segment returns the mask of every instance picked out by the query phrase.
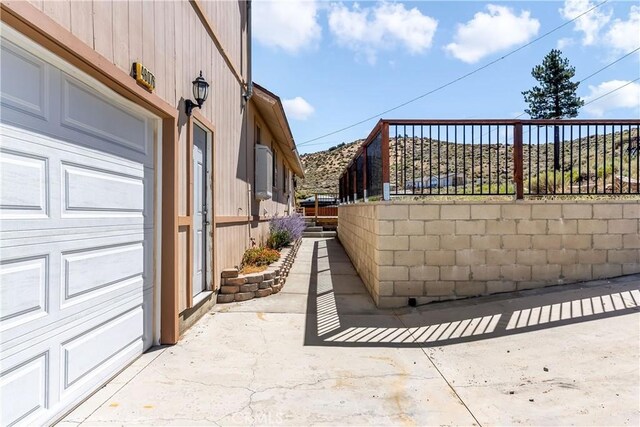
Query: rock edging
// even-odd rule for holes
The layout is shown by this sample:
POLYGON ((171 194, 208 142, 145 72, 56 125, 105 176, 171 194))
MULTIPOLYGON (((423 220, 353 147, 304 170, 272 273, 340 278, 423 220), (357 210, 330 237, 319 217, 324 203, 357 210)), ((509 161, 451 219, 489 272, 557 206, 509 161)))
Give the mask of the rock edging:
POLYGON ((217 303, 225 303, 245 301, 255 298, 265 297, 280 292, 285 283, 291 267, 301 243, 301 239, 299 239, 290 246, 285 248, 280 251, 280 258, 275 262, 269 265, 265 271, 258 273, 240 274, 237 268, 230 268, 222 270, 221 275, 221 286, 217 298, 217 303))

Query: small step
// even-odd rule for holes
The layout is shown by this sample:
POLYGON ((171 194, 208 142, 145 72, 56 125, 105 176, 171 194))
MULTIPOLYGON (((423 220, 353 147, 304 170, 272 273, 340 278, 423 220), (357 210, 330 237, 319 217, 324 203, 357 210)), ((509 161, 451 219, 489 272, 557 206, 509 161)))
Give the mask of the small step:
POLYGON ((323 231, 323 227, 321 226, 307 226, 304 231, 307 232, 319 232, 323 231))
POLYGON ((304 231, 302 237, 305 238, 303 237, 312 238, 323 238, 336 237, 337 233, 334 231, 328 231, 312 232, 308 232, 304 231))

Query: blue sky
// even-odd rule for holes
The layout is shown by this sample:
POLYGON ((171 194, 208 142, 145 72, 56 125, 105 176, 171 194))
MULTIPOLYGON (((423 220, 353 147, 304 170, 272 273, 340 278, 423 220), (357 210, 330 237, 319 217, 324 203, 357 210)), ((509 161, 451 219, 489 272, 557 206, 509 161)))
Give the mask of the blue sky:
MULTIPOLYGON (((372 1, 350 2, 276 0, 256 0, 253 4, 253 72, 255 81, 270 89, 282 98, 295 139, 301 153, 318 151, 340 143, 366 137, 377 120, 379 113, 420 95, 501 57, 579 15, 602 1, 580 0, 524 2, 436 1, 372 1), (337 134, 307 144, 312 139, 360 121, 372 115, 377 118, 337 134)), ((529 72, 553 48, 560 48, 576 69, 576 80, 580 80, 640 46, 640 1, 611 1, 507 58, 468 78, 392 112, 385 114, 384 118, 511 118, 521 113, 526 106, 520 93, 536 84, 529 72)), ((582 108, 580 118, 640 118, 640 80, 582 108)), ((640 77, 640 53, 637 52, 580 84, 578 94, 589 101, 640 77)))

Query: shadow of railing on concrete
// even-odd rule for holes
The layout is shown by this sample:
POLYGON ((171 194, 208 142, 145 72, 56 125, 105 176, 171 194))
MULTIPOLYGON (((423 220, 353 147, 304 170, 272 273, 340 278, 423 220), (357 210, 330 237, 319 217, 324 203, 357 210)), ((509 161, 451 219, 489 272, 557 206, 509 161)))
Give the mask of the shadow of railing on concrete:
POLYGON ((339 242, 335 239, 314 241, 307 305, 307 318, 304 345, 327 346, 417 347, 426 346, 440 346, 500 337, 634 313, 640 311, 640 274, 579 284, 555 286, 547 288, 430 304, 418 307, 390 310, 377 309, 355 271, 339 242))

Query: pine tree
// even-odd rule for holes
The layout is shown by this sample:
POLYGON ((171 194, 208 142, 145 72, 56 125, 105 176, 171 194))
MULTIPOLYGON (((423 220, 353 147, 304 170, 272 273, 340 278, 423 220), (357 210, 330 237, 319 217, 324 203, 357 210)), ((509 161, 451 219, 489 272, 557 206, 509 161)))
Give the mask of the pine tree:
MULTIPOLYGON (((570 81, 575 75, 575 68, 570 65, 568 59, 562 57, 562 51, 553 48, 545 57, 542 64, 534 67, 531 74, 540 84, 527 91, 522 92, 525 101, 530 107, 524 111, 534 119, 551 119, 572 118, 578 115, 579 108, 583 106, 585 102, 575 93, 580 83, 570 81)), ((554 127, 554 169, 559 171, 559 126, 554 127)))

